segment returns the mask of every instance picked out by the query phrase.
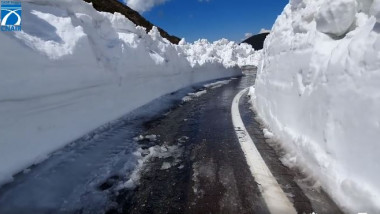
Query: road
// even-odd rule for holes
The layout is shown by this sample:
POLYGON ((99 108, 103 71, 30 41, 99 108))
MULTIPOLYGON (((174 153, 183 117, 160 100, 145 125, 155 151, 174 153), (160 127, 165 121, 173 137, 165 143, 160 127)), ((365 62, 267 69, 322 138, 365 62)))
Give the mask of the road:
MULTIPOLYGON (((234 128, 231 113, 231 105, 234 98, 240 91, 254 84, 255 72, 251 71, 244 76, 208 86, 207 88, 195 87, 182 90, 155 101, 86 137, 82 138, 52 155, 45 161, 15 176, 14 181, 0 188, 0 213, 178 213, 270 213, 267 200, 263 195, 263 190, 257 182, 251 171, 234 128), (181 102, 180 98, 187 94, 191 89, 199 92, 187 97, 186 102, 181 102), (138 135, 147 136, 133 139, 138 135)), ((255 119, 255 114, 251 109, 245 92, 238 105, 242 120, 248 133, 281 190, 298 213, 342 213, 327 195, 305 176, 297 170, 288 168, 281 163, 280 158, 283 152, 268 145, 263 134, 263 127, 255 119)))

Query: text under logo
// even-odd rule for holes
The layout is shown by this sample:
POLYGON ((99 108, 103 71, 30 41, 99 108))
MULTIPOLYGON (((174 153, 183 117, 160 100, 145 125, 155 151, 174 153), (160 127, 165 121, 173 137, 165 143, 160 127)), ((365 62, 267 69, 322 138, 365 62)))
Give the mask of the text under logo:
POLYGON ((21 2, 15 1, 1 1, 1 31, 21 31, 21 23, 22 19, 21 14, 22 10, 21 6, 21 2))

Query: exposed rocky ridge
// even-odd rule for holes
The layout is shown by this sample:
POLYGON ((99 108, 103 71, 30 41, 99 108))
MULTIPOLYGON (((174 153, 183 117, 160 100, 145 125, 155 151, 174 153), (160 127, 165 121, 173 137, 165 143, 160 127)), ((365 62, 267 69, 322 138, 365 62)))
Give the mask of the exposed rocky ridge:
POLYGON ((270 33, 262 33, 260 34, 255 35, 251 37, 250 37, 242 42, 242 43, 246 43, 251 45, 255 50, 259 50, 263 49, 263 45, 266 38, 269 34, 270 33))
MULTIPOLYGON (((143 17, 137 12, 124 4, 116 0, 84 0, 85 2, 92 3, 94 8, 99 11, 104 12, 108 12, 113 13, 117 12, 122 14, 127 18, 133 22, 135 24, 139 26, 145 27, 147 32, 151 30, 154 25, 143 17)), ((180 38, 173 36, 169 34, 161 28, 157 27, 162 37, 168 39, 170 42, 174 44, 178 44, 180 40, 180 38)))

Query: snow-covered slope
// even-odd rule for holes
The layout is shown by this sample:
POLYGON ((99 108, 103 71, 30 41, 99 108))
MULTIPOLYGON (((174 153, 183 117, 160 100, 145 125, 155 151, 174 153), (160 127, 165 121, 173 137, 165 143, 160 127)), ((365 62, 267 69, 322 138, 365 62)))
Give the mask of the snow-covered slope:
MULTIPOLYGON (((229 61, 228 66, 221 64, 222 59, 218 58, 211 59, 205 62, 201 59, 193 59, 187 55, 188 48, 171 44, 160 36, 158 30, 154 27, 148 35, 143 28, 137 27, 123 16, 119 14, 100 13, 81 0, 26 0, 22 2, 23 14, 22 32, 11 33, 1 32, 0 37, 0 164, 0 184, 11 179, 13 174, 34 163, 44 159, 46 155, 107 122, 113 120, 154 99, 168 93, 198 82, 238 75, 242 74, 234 62, 229 61)), ((242 60, 236 57, 235 61, 242 60)))
POLYGON ((253 101, 260 116, 279 140, 289 153, 283 160, 289 164, 301 166, 314 176, 333 198, 344 208, 353 212, 380 213, 380 165, 379 161, 380 151, 380 12, 380 0, 291 0, 277 20, 265 44, 263 60, 259 69, 253 101))

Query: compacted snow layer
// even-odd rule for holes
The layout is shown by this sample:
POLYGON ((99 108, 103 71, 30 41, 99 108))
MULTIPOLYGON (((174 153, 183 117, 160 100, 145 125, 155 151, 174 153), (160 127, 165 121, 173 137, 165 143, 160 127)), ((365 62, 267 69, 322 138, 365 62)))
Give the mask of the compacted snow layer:
POLYGON ((23 20, 21 32, 0 32, 1 49, 0 56, 0 184, 12 179, 12 175, 34 163, 44 160, 48 154, 107 122, 113 120, 150 101, 163 95, 198 82, 241 75, 237 65, 243 65, 241 57, 253 58, 254 52, 245 46, 240 46, 224 40, 208 46, 209 50, 213 48, 217 50, 235 48, 230 54, 205 57, 195 58, 190 52, 192 48, 198 49, 198 45, 187 44, 183 41, 178 45, 174 45, 161 37, 156 27, 147 34, 143 28, 137 26, 120 14, 101 13, 93 9, 91 5, 79 0, 64 0, 60 1, 42 0, 27 0, 22 2, 23 20))
POLYGON ((291 0, 273 26, 272 33, 266 38, 262 61, 259 67, 255 89, 250 89, 254 104, 260 116, 288 152, 284 160, 288 164, 301 166, 317 179, 324 188, 343 209, 354 212, 380 213, 380 166, 379 161, 380 147, 380 9, 378 0, 291 0))

